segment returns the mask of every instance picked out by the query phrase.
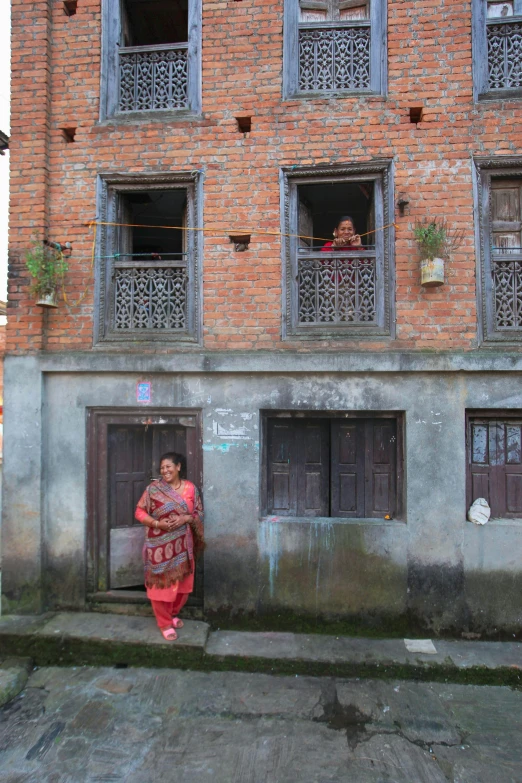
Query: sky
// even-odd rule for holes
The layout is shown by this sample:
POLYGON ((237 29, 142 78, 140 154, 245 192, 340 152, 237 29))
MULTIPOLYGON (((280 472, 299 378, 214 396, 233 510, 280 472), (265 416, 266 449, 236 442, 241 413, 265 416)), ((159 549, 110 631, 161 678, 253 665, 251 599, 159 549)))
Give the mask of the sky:
MULTIPOLYGON (((10 3, 5 0, 0 0, 0 130, 9 135, 9 103, 10 81, 10 3)), ((7 272, 8 222, 9 152, 0 157, 0 300, 5 301, 7 293, 7 272)))

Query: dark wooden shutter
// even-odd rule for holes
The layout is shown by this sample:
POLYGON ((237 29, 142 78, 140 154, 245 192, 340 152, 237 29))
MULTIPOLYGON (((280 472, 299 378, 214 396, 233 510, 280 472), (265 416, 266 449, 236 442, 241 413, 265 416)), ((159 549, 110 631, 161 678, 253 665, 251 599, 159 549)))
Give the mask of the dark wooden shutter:
POLYGON ((302 420, 297 422, 297 512, 299 516, 329 516, 329 470, 330 448, 330 425, 328 420, 302 420))
POLYGON ((476 498, 485 498, 491 506, 490 492, 490 476, 491 470, 489 453, 490 455, 489 420, 471 420, 469 427, 469 481, 468 508, 476 498))
POLYGON ((364 422, 359 420, 333 420, 331 424, 332 434, 331 459, 331 516, 353 518, 364 517, 365 501, 365 478, 364 422))
POLYGON ((297 475, 296 452, 296 421, 291 419, 269 419, 267 423, 268 453, 268 478, 267 483, 268 497, 267 510, 269 514, 292 516, 297 515, 297 475))
POLYGON ((381 518, 386 515, 394 516, 396 512, 397 478, 396 462, 397 458, 397 442, 396 421, 392 419, 375 419, 365 421, 366 459, 366 470, 365 517, 372 517, 381 518))

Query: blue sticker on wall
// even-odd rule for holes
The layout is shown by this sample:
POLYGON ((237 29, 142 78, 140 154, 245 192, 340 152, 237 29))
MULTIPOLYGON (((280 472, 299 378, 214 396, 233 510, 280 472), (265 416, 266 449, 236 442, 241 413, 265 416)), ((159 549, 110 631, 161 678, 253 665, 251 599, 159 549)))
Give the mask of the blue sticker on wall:
POLYGON ((150 403, 152 395, 152 385, 150 381, 141 381, 137 383, 136 390, 136 399, 138 403, 150 403))

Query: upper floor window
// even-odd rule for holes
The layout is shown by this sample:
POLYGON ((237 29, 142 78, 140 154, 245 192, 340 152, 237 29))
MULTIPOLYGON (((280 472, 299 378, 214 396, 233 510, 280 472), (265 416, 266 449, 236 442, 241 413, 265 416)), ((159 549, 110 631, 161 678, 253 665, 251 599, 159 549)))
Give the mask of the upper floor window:
POLYGON ((380 93, 385 91, 386 61, 386 0, 307 0, 285 0, 284 97, 339 93, 380 93))
POLYGON ((388 163, 380 161, 374 164, 363 164, 331 169, 292 169, 286 172, 283 211, 286 217, 284 253, 286 286, 286 335, 312 339, 337 337, 390 335, 392 321, 390 310, 393 304, 389 295, 392 272, 391 258, 392 242, 390 219, 393 209, 388 163))
POLYGON ((102 111, 106 115, 179 110, 198 111, 200 104, 200 42, 201 0, 104 0, 104 59, 102 73, 102 111))
POLYGON ((191 231, 198 208, 196 175, 188 174, 170 178, 170 182, 156 181, 163 178, 146 178, 135 184, 120 178, 113 181, 102 181, 102 223, 114 224, 100 226, 99 299, 97 341, 156 341, 195 342, 198 336, 199 266, 200 249, 198 232, 191 231))
POLYGON ((474 0, 474 38, 475 98, 522 97, 522 0, 474 0))
POLYGON ((493 160, 476 162, 479 178, 480 257, 481 265, 480 285, 482 302, 482 328, 485 340, 504 341, 522 341, 522 161, 506 160, 493 160))

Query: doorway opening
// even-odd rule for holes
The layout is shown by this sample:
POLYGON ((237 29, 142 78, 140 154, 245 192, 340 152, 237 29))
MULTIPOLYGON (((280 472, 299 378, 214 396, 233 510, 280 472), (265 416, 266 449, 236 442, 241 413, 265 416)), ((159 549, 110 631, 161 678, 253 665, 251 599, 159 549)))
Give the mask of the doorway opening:
MULTIPOLYGON (((147 485, 155 478, 159 478, 159 461, 162 454, 171 451, 185 454, 187 461, 187 478, 201 487, 201 429, 200 412, 186 411, 175 413, 144 411, 132 413, 98 411, 90 411, 89 434, 90 465, 89 476, 91 515, 88 563, 88 590, 91 600, 98 602, 145 603, 147 599, 143 581, 143 566, 142 553, 145 534, 143 526, 134 519, 136 504, 147 485)), ((201 558, 196 565, 195 588, 187 604, 194 607, 203 605, 203 563, 201 558)))

